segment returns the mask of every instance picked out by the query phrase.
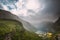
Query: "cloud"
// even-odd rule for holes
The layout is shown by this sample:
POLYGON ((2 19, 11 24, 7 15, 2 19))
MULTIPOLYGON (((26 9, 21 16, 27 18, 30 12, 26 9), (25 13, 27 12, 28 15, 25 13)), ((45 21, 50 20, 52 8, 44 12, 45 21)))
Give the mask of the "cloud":
MULTIPOLYGON (((5 0, 5 1, 2 1, 0 0, 1 4, 3 8, 3 10, 7 10, 7 11, 10 11, 13 14, 19 17, 19 18, 21 18, 22 20, 29 22, 32 25, 36 27, 42 27, 40 26, 41 22, 45 22, 46 23, 46 22, 52 22, 52 23, 55 23, 58 19, 60 17, 60 6, 59 5, 60 5, 60 0, 29 0, 27 1, 28 0, 24 1, 24 0, 18 0, 18 1, 16 0, 15 1, 14 0, 10 1, 10 0, 7 1, 5 0), (9 9, 9 8, 12 8, 12 9, 9 9), (33 2, 31 3, 31 2, 33 2), (4 3, 6 3, 4 4, 4 3), (45 22, 45 21, 47 21, 45 22), (14 1, 14 2, 13 1, 14 1), (17 2, 16 1, 17 1, 17 2), (29 3, 30 2, 30 3, 29 3), (37 3, 36 2, 37 2, 37 3), (22 5, 23 4, 23 5, 22 5), (39 24, 39 25, 38 24, 39 24)), ((26 25, 24 23, 25 27, 27 26, 27 24, 26 25)), ((44 25, 43 25, 44 26, 44 25)), ((29 27, 30 27, 30 26, 29 27)))

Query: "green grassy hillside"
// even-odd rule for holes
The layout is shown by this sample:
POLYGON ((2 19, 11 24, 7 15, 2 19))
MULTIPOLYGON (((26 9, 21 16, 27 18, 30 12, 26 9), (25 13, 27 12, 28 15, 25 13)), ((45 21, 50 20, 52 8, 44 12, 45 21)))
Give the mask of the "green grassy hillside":
POLYGON ((37 34, 26 31, 23 27, 22 23, 15 20, 12 20, 0 19, 0 40, 9 40, 10 39, 11 40, 42 40, 42 38, 37 35, 37 34), (9 37, 9 39, 7 38, 9 37))

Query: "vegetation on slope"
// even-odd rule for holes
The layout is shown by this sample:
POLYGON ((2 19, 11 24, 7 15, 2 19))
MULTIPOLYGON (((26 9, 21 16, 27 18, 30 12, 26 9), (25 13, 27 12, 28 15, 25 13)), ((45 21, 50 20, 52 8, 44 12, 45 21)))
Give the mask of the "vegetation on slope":
POLYGON ((22 23, 14 20, 12 20, 0 19, 0 40, 42 40, 42 38, 37 35, 37 34, 26 31, 23 27, 22 23))

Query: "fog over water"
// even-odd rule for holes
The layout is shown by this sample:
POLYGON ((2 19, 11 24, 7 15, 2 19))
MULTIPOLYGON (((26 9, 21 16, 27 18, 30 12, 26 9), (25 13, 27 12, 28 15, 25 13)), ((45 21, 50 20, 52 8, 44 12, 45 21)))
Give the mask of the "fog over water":
POLYGON ((60 17, 60 6, 59 5, 60 5, 60 0, 0 0, 0 9, 5 10, 11 12, 13 14, 17 16, 21 19, 23 20, 26 21, 26 22, 23 22, 23 24, 25 29, 30 30, 33 29, 34 30, 34 28, 36 28, 36 32, 41 32, 42 31, 42 32, 47 32, 50 31, 50 32, 54 32, 54 29, 52 28, 52 26, 58 19, 60 17), (28 23, 30 23, 29 25, 28 23), (31 27, 31 28, 28 28, 31 27), (29 22, 27 23, 27 22, 29 22), (31 26, 31 25, 33 25, 31 26), (33 27, 33 28, 32 28, 33 27))

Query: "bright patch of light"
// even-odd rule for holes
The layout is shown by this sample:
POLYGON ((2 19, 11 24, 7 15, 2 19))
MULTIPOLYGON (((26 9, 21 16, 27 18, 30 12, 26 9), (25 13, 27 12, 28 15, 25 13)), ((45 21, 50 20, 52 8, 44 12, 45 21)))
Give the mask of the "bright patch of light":
POLYGON ((38 1, 36 0, 27 0, 27 3, 26 3, 22 0, 20 0, 16 3, 15 4, 17 8, 18 9, 15 9, 11 10, 12 13, 16 15, 18 15, 22 16, 20 15, 25 16, 29 16, 34 15, 36 14, 31 12, 27 11, 30 10, 30 9, 36 12, 38 12, 38 11, 40 7, 40 5, 38 1), (24 5, 24 7, 22 6, 24 5), (26 4, 24 4, 24 3, 25 3, 26 4))
POLYGON ((30 9, 35 10, 39 8, 40 7, 39 3, 35 0, 28 0, 26 6, 27 9, 30 9))

